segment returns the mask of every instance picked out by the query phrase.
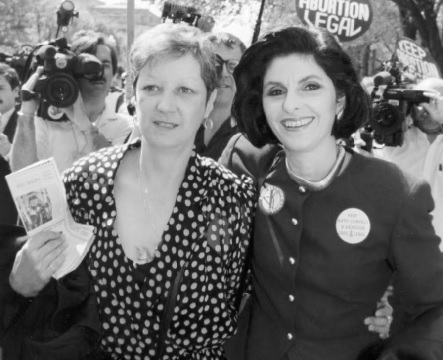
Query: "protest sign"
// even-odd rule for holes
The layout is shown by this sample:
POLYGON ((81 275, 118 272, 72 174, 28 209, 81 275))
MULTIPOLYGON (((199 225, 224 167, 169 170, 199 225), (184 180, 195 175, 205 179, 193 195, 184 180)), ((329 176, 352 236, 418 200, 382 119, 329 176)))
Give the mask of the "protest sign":
POLYGON ((369 0, 296 0, 296 10, 299 17, 305 24, 325 29, 334 35, 336 35, 340 41, 350 41, 360 36, 369 29, 372 19, 373 13, 369 0))

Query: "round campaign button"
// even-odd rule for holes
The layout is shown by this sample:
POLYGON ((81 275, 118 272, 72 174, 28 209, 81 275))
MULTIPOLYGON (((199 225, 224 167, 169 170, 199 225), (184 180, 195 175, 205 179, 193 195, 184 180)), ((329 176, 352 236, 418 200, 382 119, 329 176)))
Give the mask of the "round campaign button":
POLYGON ((369 234, 371 225, 368 217, 362 210, 355 208, 350 208, 341 212, 337 219, 336 224, 336 230, 340 238, 344 241, 350 244, 356 244, 361 242, 365 240, 369 234))
POLYGON ((281 210, 283 206, 285 198, 283 191, 279 187, 272 185, 266 184, 260 189, 259 205, 262 210, 267 214, 274 214, 281 210))

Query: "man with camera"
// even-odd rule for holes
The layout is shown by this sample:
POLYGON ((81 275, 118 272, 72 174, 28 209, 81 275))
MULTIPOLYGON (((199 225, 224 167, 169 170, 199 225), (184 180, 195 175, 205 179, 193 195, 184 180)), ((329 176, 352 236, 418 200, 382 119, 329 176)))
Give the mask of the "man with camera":
MULTIPOLYGON (((113 77, 117 70, 117 58, 115 49, 101 34, 91 31, 81 31, 73 36, 71 50, 79 59, 82 54, 92 54, 99 60, 103 67, 102 72, 97 76, 76 75, 75 79, 78 86, 80 95, 72 106, 60 108, 40 102, 36 98, 32 100, 22 99, 22 105, 18 120, 17 133, 13 143, 11 154, 11 163, 13 171, 20 169, 42 159, 53 157, 60 172, 70 167, 74 161, 91 152, 107 146, 123 143, 132 130, 132 120, 128 115, 118 112, 119 102, 123 93, 110 91, 113 77), (35 116, 36 111, 44 117, 35 116), (45 104, 44 111, 40 111, 45 104)), ((23 86, 22 91, 28 91, 27 96, 32 95, 33 91, 42 97, 38 84, 40 79, 45 76, 45 70, 40 66, 23 86)), ((43 94, 49 95, 56 98, 57 94, 43 94)))
MULTIPOLYGON (((437 234, 443 239, 443 79, 439 78, 427 78, 419 83, 415 89, 427 91, 424 93, 431 98, 429 102, 423 103, 415 107, 412 115, 414 119, 414 123, 421 131, 425 133, 430 144, 424 160, 423 171, 423 177, 430 183, 432 195, 435 203, 435 208, 432 213, 433 217, 433 224, 437 234)), ((443 252, 443 241, 440 244, 440 248, 443 252)))
MULTIPOLYGON (((430 100, 418 104, 414 103, 411 108, 411 114, 407 116, 405 120, 406 124, 403 135, 403 143, 399 146, 386 146, 382 149, 374 152, 375 156, 380 157, 395 163, 404 171, 425 179, 430 183, 435 206, 433 213, 433 223, 437 234, 443 239, 443 126, 443 79, 437 78, 426 78, 414 86, 413 89, 423 91, 423 95, 430 100)), ((443 241, 439 246, 443 252, 443 241)))

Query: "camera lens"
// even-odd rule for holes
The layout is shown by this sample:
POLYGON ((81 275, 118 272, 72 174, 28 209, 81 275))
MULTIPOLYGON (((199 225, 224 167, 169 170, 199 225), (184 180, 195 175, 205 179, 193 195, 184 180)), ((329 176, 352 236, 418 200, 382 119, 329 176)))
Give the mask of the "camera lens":
POLYGON ((48 77, 44 87, 43 94, 44 99, 51 105, 61 108, 65 108, 70 106, 74 104, 77 99, 79 95, 79 90, 76 82, 72 76, 62 73, 58 73, 48 77))
POLYGON ((375 114, 375 120, 380 126, 387 127, 391 126, 395 123, 396 119, 396 115, 391 109, 387 108, 381 108, 380 111, 375 114))
POLYGON ((373 111, 373 116, 370 121, 370 124, 373 129, 382 135, 392 134, 400 129, 402 124, 402 120, 400 112, 398 111, 396 107, 388 103, 381 103, 374 106, 373 111))

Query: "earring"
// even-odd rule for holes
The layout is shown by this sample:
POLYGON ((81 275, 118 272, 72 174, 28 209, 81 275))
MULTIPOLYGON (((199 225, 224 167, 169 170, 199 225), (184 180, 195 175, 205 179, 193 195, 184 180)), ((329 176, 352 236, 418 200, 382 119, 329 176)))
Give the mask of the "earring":
POLYGON ((340 108, 340 109, 336 114, 336 118, 337 120, 341 120, 341 119, 343 115, 344 110, 344 106, 340 108))
POLYGON ((213 120, 210 118, 209 117, 205 117, 204 120, 203 125, 205 129, 212 129, 213 127, 213 120))

